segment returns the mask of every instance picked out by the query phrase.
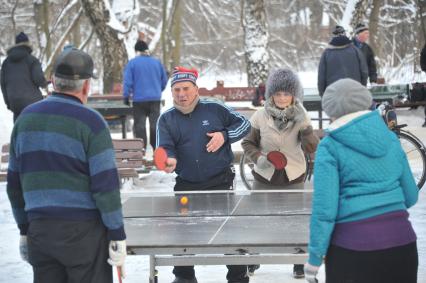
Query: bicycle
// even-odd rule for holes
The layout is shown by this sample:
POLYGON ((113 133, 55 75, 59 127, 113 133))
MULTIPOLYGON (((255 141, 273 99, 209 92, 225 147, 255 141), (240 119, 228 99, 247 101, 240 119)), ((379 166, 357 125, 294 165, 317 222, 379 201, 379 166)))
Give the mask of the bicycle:
MULTIPOLYGON (((384 109, 379 109, 390 130, 394 132, 400 140, 402 148, 406 154, 409 165, 419 190, 422 188, 426 181, 426 150, 425 146, 421 140, 409 131, 402 129, 408 126, 405 124, 397 125, 396 115, 389 115, 394 109, 391 105, 384 103, 385 107, 384 109)), ((246 188, 250 190, 252 189, 252 182, 255 180, 251 173, 255 164, 251 163, 243 152, 240 161, 240 166, 239 164, 241 178, 246 188), (248 170, 249 174, 246 174, 248 170)), ((305 182, 311 180, 313 173, 313 161, 310 155, 306 154, 305 157, 307 170, 305 174, 305 182)))

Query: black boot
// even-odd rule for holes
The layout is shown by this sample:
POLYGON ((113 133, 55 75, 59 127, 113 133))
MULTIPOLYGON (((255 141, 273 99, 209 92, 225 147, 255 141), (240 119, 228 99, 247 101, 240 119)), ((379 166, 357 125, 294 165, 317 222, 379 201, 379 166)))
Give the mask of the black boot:
POLYGON ((256 270, 260 268, 260 265, 249 265, 248 268, 248 274, 249 276, 253 276, 255 271, 256 270))
POLYGON ((297 279, 302 278, 304 278, 305 277, 304 272, 304 265, 302 264, 295 264, 293 267, 293 277, 297 279))
POLYGON ((175 280, 171 283, 198 283, 197 279, 195 277, 191 279, 187 279, 179 277, 175 277, 175 280))

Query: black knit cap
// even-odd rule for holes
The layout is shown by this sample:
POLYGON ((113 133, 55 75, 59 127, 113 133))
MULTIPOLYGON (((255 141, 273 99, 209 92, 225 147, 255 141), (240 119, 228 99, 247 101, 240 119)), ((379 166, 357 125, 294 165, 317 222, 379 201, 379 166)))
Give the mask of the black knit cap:
POLYGON ((345 35, 345 31, 346 32, 344 28, 342 26, 338 25, 336 25, 333 31, 332 32, 332 33, 334 36, 345 35))
POLYGON ((15 44, 21 43, 24 42, 29 42, 29 38, 28 37, 24 32, 20 32, 16 37, 15 40, 15 44))
POLYGON ((78 80, 82 79, 97 78, 93 73, 94 66, 93 61, 90 55, 78 49, 73 47, 65 50, 60 54, 55 63, 54 68, 54 75, 59 78, 67 79, 72 80, 78 80))
POLYGON ((144 41, 140 40, 138 40, 135 45, 134 47, 135 51, 143 52, 147 50, 148 50, 148 46, 144 41))

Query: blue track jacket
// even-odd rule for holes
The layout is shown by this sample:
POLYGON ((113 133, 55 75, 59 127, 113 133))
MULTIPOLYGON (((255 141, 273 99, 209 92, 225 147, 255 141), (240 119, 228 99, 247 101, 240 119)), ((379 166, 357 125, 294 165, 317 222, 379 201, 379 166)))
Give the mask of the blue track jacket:
POLYGON ((126 66, 124 73, 123 92, 123 96, 126 97, 132 96, 134 102, 160 101, 162 92, 165 88, 168 80, 166 72, 164 68, 159 60, 150 56, 145 55, 141 55, 130 60, 126 66))
POLYGON ((183 180, 196 183, 206 181, 228 168, 233 161, 234 157, 231 148, 231 143, 235 142, 243 138, 250 130, 250 122, 240 114, 232 110, 228 107, 218 102, 200 100, 193 112, 185 115, 174 107, 164 112, 160 117, 157 124, 157 145, 165 148, 169 157, 173 157, 177 159, 177 163, 176 172, 183 180), (222 131, 225 138, 225 143, 217 152, 207 152, 206 146, 210 139, 206 133, 222 131))

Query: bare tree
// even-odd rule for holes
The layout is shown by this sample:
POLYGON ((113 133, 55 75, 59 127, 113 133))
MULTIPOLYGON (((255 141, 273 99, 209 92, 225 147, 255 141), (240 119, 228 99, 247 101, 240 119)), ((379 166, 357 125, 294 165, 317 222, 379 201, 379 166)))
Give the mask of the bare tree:
POLYGON ((355 7, 350 24, 350 26, 354 29, 355 27, 358 23, 362 23, 368 7, 368 0, 358 0, 356 4, 355 3, 355 7))
POLYGON ((162 53, 163 63, 166 69, 170 71, 172 68, 180 63, 180 46, 181 38, 180 40, 181 26, 181 7, 180 0, 170 0, 168 1, 163 1, 163 7, 162 30, 161 35, 162 53))
POLYGON ((378 41, 379 39, 378 33, 379 27, 380 6, 381 7, 383 3, 383 0, 373 0, 371 11, 369 19, 369 25, 370 37, 369 41, 371 46, 375 53, 376 57, 381 57, 378 41))
POLYGON ((106 1, 102 0, 81 0, 82 6, 84 9, 86 15, 90 20, 100 41, 102 54, 103 68, 103 93, 111 93, 115 84, 123 82, 122 72, 128 60, 127 52, 123 41, 119 36, 119 32, 108 24, 113 15, 110 8, 106 6, 106 1))
POLYGON ((269 70, 269 54, 267 49, 269 37, 264 4, 263 0, 241 0, 241 21, 244 32, 244 44, 247 72, 249 86, 256 86, 260 83, 266 81, 269 70))

